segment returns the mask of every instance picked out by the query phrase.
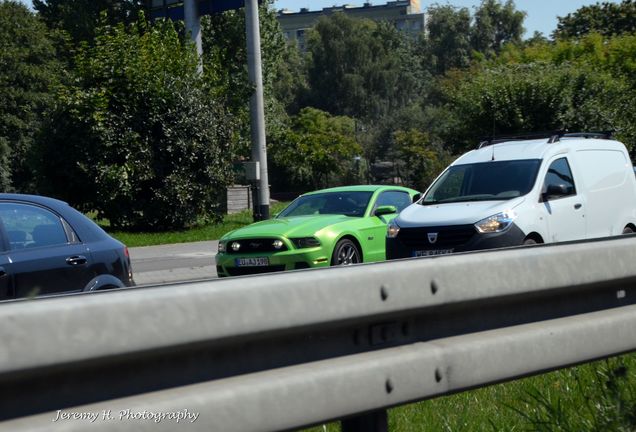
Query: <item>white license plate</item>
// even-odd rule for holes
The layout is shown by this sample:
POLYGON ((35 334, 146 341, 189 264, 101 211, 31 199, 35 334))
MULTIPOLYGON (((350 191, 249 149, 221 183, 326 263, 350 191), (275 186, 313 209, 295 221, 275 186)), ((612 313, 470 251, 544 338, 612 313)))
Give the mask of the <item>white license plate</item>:
POLYGON ((435 256, 448 254, 452 253, 455 249, 442 249, 438 250, 432 250, 414 251, 413 256, 416 257, 420 257, 435 256))
POLYGON ((253 258, 239 258, 235 259, 235 265, 238 267, 244 267, 265 266, 269 266, 269 259, 266 257, 255 257, 253 258))

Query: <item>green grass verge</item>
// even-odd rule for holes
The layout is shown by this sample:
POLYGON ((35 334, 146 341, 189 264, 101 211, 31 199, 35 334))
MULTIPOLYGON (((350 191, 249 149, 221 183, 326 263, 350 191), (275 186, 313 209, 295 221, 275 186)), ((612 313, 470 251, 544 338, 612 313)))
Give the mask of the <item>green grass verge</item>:
MULTIPOLYGON (((636 432, 636 353, 545 374, 395 408, 389 411, 389 431, 394 432, 480 432, 484 431, 495 432, 527 431, 546 432, 636 432)), ((312 432, 340 432, 339 422, 306 430, 312 432)), ((350 397, 356 397, 353 390, 350 397)))
MULTIPOLYGON (((226 216, 220 224, 210 224, 181 231, 159 232, 132 232, 112 231, 108 225, 100 221, 100 225, 111 235, 129 247, 147 246, 156 245, 211 240, 219 239, 222 235, 230 231, 253 223, 252 215, 251 211, 246 211, 226 216)), ((278 202, 272 204, 270 210, 272 214, 276 214, 289 204, 288 202, 278 202)))

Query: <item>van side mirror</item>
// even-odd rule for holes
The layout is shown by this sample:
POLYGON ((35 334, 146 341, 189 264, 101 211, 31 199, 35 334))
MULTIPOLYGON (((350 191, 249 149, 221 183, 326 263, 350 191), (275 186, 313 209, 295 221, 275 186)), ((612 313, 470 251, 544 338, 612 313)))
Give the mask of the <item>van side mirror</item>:
POLYGON ((418 201, 422 196, 422 194, 420 193, 418 193, 414 195, 412 199, 412 203, 414 203, 418 201))
POLYGON ((569 187, 564 184, 548 184, 546 191, 543 195, 544 202, 552 199, 560 198, 571 194, 571 187, 569 187))
POLYGON ((397 213, 397 209, 395 206, 391 205, 386 205, 384 206, 380 206, 375 210, 374 215, 376 216, 380 216, 390 214, 397 213))

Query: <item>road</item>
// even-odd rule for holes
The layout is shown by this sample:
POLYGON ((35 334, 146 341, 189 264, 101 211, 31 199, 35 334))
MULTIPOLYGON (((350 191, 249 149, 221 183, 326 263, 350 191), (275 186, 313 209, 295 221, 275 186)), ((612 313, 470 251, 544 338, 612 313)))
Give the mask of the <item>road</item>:
POLYGON ((217 250, 218 240, 143 247, 129 247, 135 281, 138 285, 157 284, 172 282, 216 278, 217 274, 214 259, 217 250))

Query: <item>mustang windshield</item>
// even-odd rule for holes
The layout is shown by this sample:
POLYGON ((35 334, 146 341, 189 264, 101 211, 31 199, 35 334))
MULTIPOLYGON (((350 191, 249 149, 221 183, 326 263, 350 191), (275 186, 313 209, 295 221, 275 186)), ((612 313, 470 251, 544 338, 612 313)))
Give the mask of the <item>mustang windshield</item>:
POLYGON ((506 200, 527 194, 533 187, 540 165, 540 159, 524 160, 497 161, 451 166, 431 187, 420 204, 429 205, 441 203, 457 202, 501 200, 506 200))
POLYGON ((337 214, 355 217, 359 217, 363 216, 373 192, 355 191, 346 191, 344 192, 331 192, 301 196, 295 200, 286 208, 280 213, 278 217, 303 216, 325 214, 337 214))

